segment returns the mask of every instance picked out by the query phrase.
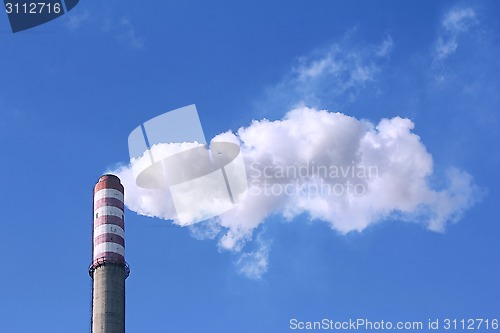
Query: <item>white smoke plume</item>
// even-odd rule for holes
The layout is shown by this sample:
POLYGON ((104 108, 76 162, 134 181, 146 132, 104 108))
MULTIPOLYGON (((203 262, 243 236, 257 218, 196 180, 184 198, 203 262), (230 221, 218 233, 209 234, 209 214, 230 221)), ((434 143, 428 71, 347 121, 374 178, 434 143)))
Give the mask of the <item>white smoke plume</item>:
MULTIPOLYGON (((466 209, 472 206, 477 190, 469 173, 453 168, 449 169, 444 187, 437 188, 430 182, 433 171, 433 160, 419 136, 412 131, 414 126, 412 120, 399 118, 383 119, 376 124, 342 114, 304 107, 299 107, 288 112, 281 120, 271 121, 265 119, 252 122, 249 126, 240 128, 236 133, 226 132, 215 137, 211 141, 239 142, 246 165, 249 187, 247 197, 234 208, 218 217, 189 227, 194 237, 202 239, 217 239, 220 248, 237 252, 251 239, 255 231, 271 215, 281 215, 283 219, 292 220, 305 213, 312 220, 328 223, 332 229, 342 234, 362 231, 372 225, 388 218, 419 223, 434 231, 443 232, 448 224, 458 221, 466 209)), ((131 210, 143 215, 165 219, 175 219, 175 211, 168 190, 147 190, 136 186, 131 164, 111 172, 120 177, 126 189, 125 205, 131 210)), ((258 237, 255 251, 242 253, 236 263, 242 273, 250 277, 258 278, 266 271, 268 263, 269 244, 258 237)))

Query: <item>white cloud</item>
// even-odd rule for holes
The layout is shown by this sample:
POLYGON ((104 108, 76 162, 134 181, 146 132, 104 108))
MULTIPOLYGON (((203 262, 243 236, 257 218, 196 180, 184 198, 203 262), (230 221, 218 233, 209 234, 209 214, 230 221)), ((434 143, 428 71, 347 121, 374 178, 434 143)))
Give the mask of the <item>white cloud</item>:
POLYGON ((87 8, 80 12, 82 13, 73 10, 68 13, 67 16, 67 25, 71 30, 75 30, 81 27, 82 24, 87 21, 90 17, 90 12, 87 8))
POLYGON ((441 192, 433 193, 433 203, 431 217, 428 226, 431 231, 444 232, 447 223, 453 223, 458 221, 462 218, 465 211, 476 201, 482 197, 482 193, 474 186, 472 177, 464 171, 454 168, 450 168, 447 173, 447 191, 441 192))
POLYGON ((144 45, 144 38, 137 33, 134 26, 130 20, 130 19, 126 17, 122 17, 120 20, 116 20, 107 18, 103 21, 102 30, 107 33, 114 35, 117 40, 124 45, 128 46, 129 48, 138 50, 143 49, 144 45))
POLYGON ((379 70, 377 65, 364 52, 360 50, 345 52, 337 44, 329 48, 325 53, 321 53, 319 57, 301 58, 300 63, 293 71, 295 78, 289 81, 297 88, 304 90, 311 89, 310 93, 319 88, 317 86, 328 81, 334 86, 330 88, 334 94, 339 95, 348 90, 374 80, 374 76, 379 70))
POLYGON ((120 21, 120 25, 119 30, 118 39, 122 41, 134 49, 142 49, 144 46, 144 41, 142 37, 138 36, 134 27, 128 18, 123 17, 120 21))
POLYGON ((337 105, 353 101, 361 90, 368 85, 376 81, 382 65, 386 61, 394 47, 394 42, 389 34, 381 43, 374 45, 365 44, 361 46, 357 43, 352 42, 351 31, 346 34, 340 42, 329 45, 306 56, 298 58, 297 62, 288 75, 277 85, 269 89, 263 108, 268 108, 270 104, 273 108, 284 107, 290 108, 302 104, 310 106, 324 105, 325 100, 329 103, 333 102, 337 105))
POLYGON ((460 35, 466 33, 470 28, 472 26, 477 23, 477 19, 475 11, 471 8, 456 8, 449 11, 444 17, 441 23, 442 29, 438 38, 436 47, 434 52, 436 60, 442 60, 454 53, 455 53, 458 47, 458 42, 460 35))
POLYGON ((219 234, 221 232, 222 228, 220 224, 217 219, 210 219, 202 223, 197 223, 189 226, 189 231, 191 236, 199 240, 211 239, 215 239, 219 234))
POLYGON ((474 24, 476 20, 476 15, 475 11, 471 8, 456 8, 449 11, 444 18, 442 22, 442 26, 448 31, 457 32, 467 31, 471 24, 474 24))
MULTIPOLYGON (((384 119, 375 124, 339 113, 335 113, 303 107, 290 110, 280 121, 260 120, 238 130, 237 134, 245 161, 250 188, 247 197, 233 209, 208 222, 193 226, 190 232, 197 238, 217 238, 221 249, 239 252, 252 237, 256 229, 272 215, 280 215, 288 221, 305 214, 312 220, 328 223, 332 229, 342 234, 361 231, 388 218, 419 223, 434 231, 444 231, 448 224, 458 221, 465 210, 473 204, 477 190, 473 184, 472 177, 463 171, 452 168, 448 175, 448 186, 436 189, 430 181, 433 171, 433 159, 420 139, 413 131, 413 121, 400 118, 384 119)), ((159 217, 164 219, 175 218, 175 210, 167 190, 145 190, 136 186, 131 166, 112 171, 122 179, 126 190, 125 202, 128 208, 142 215, 159 217)), ((241 254, 236 266, 244 274, 251 277, 259 277, 268 267, 268 246, 261 245, 260 250, 241 254)), ((236 138, 229 132, 215 137, 216 141, 236 138)))
POLYGON ((386 38, 376 50, 376 55, 380 57, 387 57, 391 54, 393 49, 394 49, 394 43, 391 36, 387 34, 386 38))
POLYGON ((263 274, 267 271, 269 263, 269 254, 270 246, 269 242, 265 241, 260 237, 257 237, 256 243, 257 247, 255 250, 248 252, 242 253, 239 257, 235 263, 239 273, 249 278, 256 279, 261 278, 263 274))

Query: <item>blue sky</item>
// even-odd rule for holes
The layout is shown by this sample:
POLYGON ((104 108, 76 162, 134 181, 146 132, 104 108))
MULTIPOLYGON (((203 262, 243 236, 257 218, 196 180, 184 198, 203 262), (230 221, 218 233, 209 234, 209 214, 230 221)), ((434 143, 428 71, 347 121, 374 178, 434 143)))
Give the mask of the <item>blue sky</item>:
MULTIPOLYGON (((65 16, 37 28, 12 35, 6 15, 0 15, 0 143, 2 150, 0 205, 1 220, 0 253, 5 268, 0 278, 2 332, 89 332, 91 281, 86 271, 91 259, 92 188, 102 173, 128 162, 127 137, 134 128, 150 118, 185 105, 196 104, 207 138, 242 127, 249 128, 252 120, 280 120, 296 105, 337 112, 376 126, 383 118, 409 118, 416 125, 410 132, 420 137, 417 147, 423 147, 432 158, 433 171, 422 178, 431 189, 446 191, 446 174, 450 167, 460 171, 459 180, 470 174, 466 194, 449 191, 454 216, 439 230, 431 230, 425 215, 440 211, 433 206, 424 215, 379 211, 361 231, 342 232, 336 218, 314 218, 309 208, 286 220, 279 206, 244 235, 241 247, 224 246, 224 229, 211 239, 199 239, 201 228, 181 228, 167 221, 126 211, 127 260, 133 270, 127 282, 127 332, 288 332, 290 318, 304 321, 357 319, 427 322, 428 318, 497 318, 500 309, 499 226, 499 108, 500 3, 493 1, 427 1, 408 3, 397 1, 272 1, 248 2, 218 1, 138 2, 82 2, 65 16), (245 274, 245 268, 259 262, 257 274, 245 274)), ((248 143, 257 139, 247 131, 248 143)))

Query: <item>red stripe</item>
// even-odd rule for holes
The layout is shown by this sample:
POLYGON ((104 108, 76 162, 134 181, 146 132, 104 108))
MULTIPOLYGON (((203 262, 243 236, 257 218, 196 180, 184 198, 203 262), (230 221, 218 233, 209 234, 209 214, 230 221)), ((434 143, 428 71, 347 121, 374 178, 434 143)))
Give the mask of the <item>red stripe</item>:
POLYGON ((105 252, 103 253, 98 255, 98 256, 94 261, 95 263, 98 259, 102 258, 107 259, 111 259, 112 261, 123 262, 124 264, 125 260, 124 256, 117 253, 111 252, 105 252))
POLYGON ((95 185, 94 192, 95 193, 102 189, 108 188, 109 189, 114 189, 124 193, 124 188, 119 181, 105 180, 99 182, 95 185))
POLYGON ((106 206, 112 206, 120 208, 122 210, 124 210, 124 204, 121 200, 114 198, 102 198, 98 200, 97 200, 94 205, 94 210, 106 206))
POLYGON ((110 215, 102 215, 104 216, 100 216, 96 219, 94 215, 94 228, 104 224, 111 224, 116 225, 124 229, 124 223, 123 219, 116 216, 110 215))
POLYGON ((106 234, 102 234, 94 238, 94 246, 96 246, 102 243, 104 243, 109 242, 118 244, 124 247, 125 247, 125 243, 124 239, 120 236, 115 234, 107 233, 106 234))

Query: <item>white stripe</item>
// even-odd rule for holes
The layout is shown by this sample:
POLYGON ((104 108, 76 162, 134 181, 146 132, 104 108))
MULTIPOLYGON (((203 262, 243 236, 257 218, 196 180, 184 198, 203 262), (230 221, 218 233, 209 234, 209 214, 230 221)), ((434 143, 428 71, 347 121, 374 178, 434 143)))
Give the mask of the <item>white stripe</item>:
POLYGON ((119 244, 110 242, 106 242, 96 245, 94 248, 94 259, 95 259, 105 252, 111 252, 119 254, 123 256, 124 256, 125 251, 124 247, 119 244))
POLYGON ((120 227, 116 225, 110 224, 102 224, 104 225, 100 225, 94 229, 94 238, 104 234, 114 234, 120 236, 124 239, 124 230, 120 227))
POLYGON ((94 217, 97 218, 105 215, 109 215, 116 216, 120 218, 124 218, 123 217, 124 212, 120 208, 112 206, 105 206, 99 208, 94 211, 94 217))
POLYGON ((115 189, 111 189, 105 188, 100 190, 94 194, 94 204, 99 200, 103 198, 114 198, 120 200, 122 203, 124 199, 123 195, 124 194, 115 189))

